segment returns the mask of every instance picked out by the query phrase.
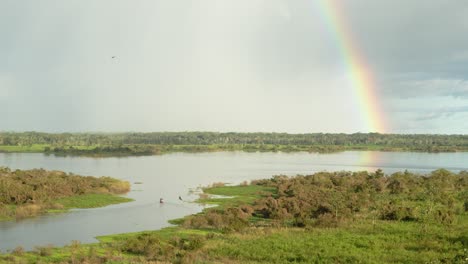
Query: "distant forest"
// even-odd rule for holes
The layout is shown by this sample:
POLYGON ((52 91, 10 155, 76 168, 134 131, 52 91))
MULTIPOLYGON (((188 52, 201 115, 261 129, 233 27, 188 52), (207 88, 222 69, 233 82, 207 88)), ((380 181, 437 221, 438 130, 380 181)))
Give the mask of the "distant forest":
POLYGON ((243 151, 296 151, 329 152, 349 150, 415 151, 430 152, 443 152, 468 151, 468 135, 398 134, 361 133, 347 134, 314 133, 308 134, 266 133, 237 133, 231 132, 227 133, 207 132, 163 132, 141 133, 62 133, 58 134, 34 132, 0 132, 0 146, 0 151, 15 152, 43 152, 76 154, 109 153, 128 155, 149 155, 170 152, 193 152, 242 150, 243 151), (4 146, 16 146, 8 148, 4 146))

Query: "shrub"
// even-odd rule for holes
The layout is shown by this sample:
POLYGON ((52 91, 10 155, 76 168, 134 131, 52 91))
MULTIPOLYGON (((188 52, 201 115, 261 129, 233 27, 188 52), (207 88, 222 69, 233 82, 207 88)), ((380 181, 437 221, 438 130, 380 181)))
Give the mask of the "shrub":
POLYGON ((115 181, 109 186, 109 190, 111 193, 120 194, 126 193, 130 191, 130 183, 127 181, 115 181))
POLYGON ((47 206, 48 210, 49 209, 61 210, 64 209, 64 205, 63 205, 59 203, 49 203, 47 206))
POLYGON ((28 217, 35 216, 42 212, 43 209, 42 206, 35 204, 28 204, 26 205, 22 205, 17 207, 15 213, 15 215, 17 219, 20 219, 28 217))
POLYGON ((452 225, 456 218, 455 212, 454 211, 447 208, 440 208, 435 211, 433 216, 435 221, 436 221, 439 223, 446 225, 452 225))
POLYGON ((17 246, 14 250, 13 248, 12 254, 16 256, 21 256, 23 255, 25 251, 23 247, 19 246, 17 246))
POLYGON ((415 208, 407 206, 400 205, 393 201, 390 201, 390 202, 383 206, 380 210, 380 218, 383 220, 394 220, 413 221, 418 219, 418 217, 416 217, 415 208))
POLYGON ((203 199, 202 200, 204 199, 208 199, 209 197, 209 195, 205 193, 200 193, 199 195, 199 199, 203 199))
POLYGON ((225 186, 225 183, 221 182, 216 182, 212 184, 211 187, 221 187, 225 186))
POLYGON ((170 244, 177 248, 181 250, 187 250, 191 251, 196 250, 202 247, 203 247, 205 241, 205 237, 198 235, 193 235, 186 238, 174 237, 170 242, 170 244))
POLYGON ((319 227, 331 228, 335 228, 339 226, 340 221, 338 217, 337 219, 332 213, 326 213, 318 216, 316 222, 315 220, 314 226, 319 227))
POLYGON ((194 215, 196 216, 186 218, 184 221, 183 226, 187 228, 204 228, 209 226, 210 225, 208 221, 206 216, 202 215, 194 215))
POLYGON ((13 213, 12 210, 11 210, 5 205, 1 203, 0 204, 0 217, 3 216, 7 217, 11 217, 13 213))
POLYGON ((163 259, 172 256, 172 251, 173 251, 172 247, 164 246, 159 238, 156 234, 141 234, 136 237, 130 238, 125 241, 122 246, 122 250, 130 253, 144 255, 149 260, 154 260, 163 259))
POLYGON ((38 255, 43 256, 49 256, 51 255, 53 250, 53 246, 52 245, 48 245, 46 246, 39 246, 35 247, 35 251, 38 255))

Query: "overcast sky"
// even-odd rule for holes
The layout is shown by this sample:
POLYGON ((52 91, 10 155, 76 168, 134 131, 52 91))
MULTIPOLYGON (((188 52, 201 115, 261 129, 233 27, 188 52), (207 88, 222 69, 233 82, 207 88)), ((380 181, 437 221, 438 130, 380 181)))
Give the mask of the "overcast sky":
MULTIPOLYGON (((369 132, 355 99, 354 89, 347 78, 342 55, 336 45, 332 29, 324 21, 317 1, 309 0, 138 0, 22 0, 0 0, 0 131, 194 131, 270 131, 295 133, 312 132, 369 132)), ((374 74, 383 116, 391 133, 433 133, 468 134, 468 0, 429 1, 425 0, 339 0, 348 27, 374 74)))

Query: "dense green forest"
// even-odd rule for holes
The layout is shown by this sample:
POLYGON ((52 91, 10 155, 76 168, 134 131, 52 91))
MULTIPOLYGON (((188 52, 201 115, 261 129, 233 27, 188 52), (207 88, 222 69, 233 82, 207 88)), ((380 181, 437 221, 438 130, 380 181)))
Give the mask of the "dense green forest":
POLYGON ((172 152, 197 152, 220 151, 290 151, 331 152, 350 150, 416 151, 436 152, 468 151, 468 135, 432 135, 416 134, 412 135, 368 133, 342 134, 326 134, 322 133, 306 134, 264 133, 227 133, 205 132, 165 132, 143 133, 68 133, 56 134, 33 132, 16 133, 12 132, 0 132, 0 151, 9 152, 42 152, 67 155, 67 154, 78 155, 151 155, 172 152))
POLYGON ((86 177, 67 173, 59 171, 47 171, 42 169, 26 170, 11 170, 5 167, 0 167, 0 220, 20 219, 50 212, 60 212, 72 208, 82 208, 97 207, 115 203, 127 202, 131 200, 114 194, 124 194, 130 190, 130 183, 122 181, 108 177, 102 177, 98 178, 89 176, 86 177))
POLYGON ((404 171, 385 176, 381 170, 374 172, 322 172, 311 175, 294 177, 276 176, 270 179, 259 180, 237 186, 224 186, 220 184, 205 189, 199 203, 215 203, 220 206, 207 208, 201 213, 172 221, 178 226, 159 230, 99 237, 100 244, 82 245, 76 241, 63 248, 38 248, 34 251, 26 253, 19 249, 0 257, 0 261, 23 261, 27 263, 195 263, 466 263, 468 259, 468 172, 453 173, 442 169, 426 175, 418 175, 404 171), (224 199, 218 195, 231 196, 224 199), (206 197, 208 193, 216 196, 206 197))

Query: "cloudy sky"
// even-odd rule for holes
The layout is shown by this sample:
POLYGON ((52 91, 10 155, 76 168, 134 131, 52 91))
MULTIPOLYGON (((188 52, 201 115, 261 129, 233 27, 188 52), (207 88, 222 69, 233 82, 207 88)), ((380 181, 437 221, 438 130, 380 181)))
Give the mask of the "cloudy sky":
MULTIPOLYGON (((322 4, 313 0, 108 0, 0 0, 0 131, 192 131, 271 131, 297 133, 310 132, 369 132, 359 105, 332 27, 324 21, 322 4)), ((429 1, 425 0, 336 0, 355 42, 368 64, 375 79, 376 102, 383 111, 378 116, 385 120, 389 133, 429 133, 468 134, 468 0, 429 1)))

